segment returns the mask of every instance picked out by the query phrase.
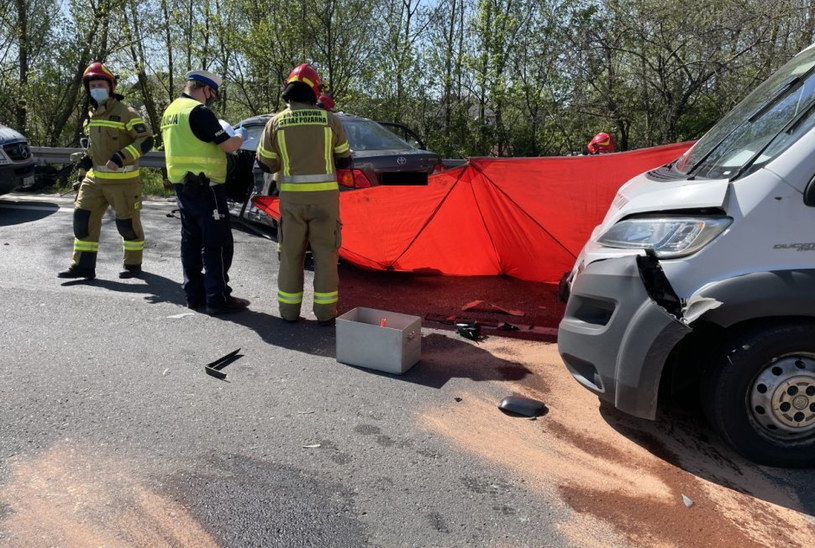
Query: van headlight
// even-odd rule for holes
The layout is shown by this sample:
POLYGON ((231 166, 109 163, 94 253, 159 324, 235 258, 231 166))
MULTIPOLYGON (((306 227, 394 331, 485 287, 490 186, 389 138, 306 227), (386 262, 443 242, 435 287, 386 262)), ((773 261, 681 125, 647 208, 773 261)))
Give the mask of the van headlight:
POLYGON ((728 217, 642 217, 640 218, 631 218, 618 222, 598 238, 598 243, 607 247, 633 249, 652 249, 657 257, 665 259, 683 257, 697 252, 724 231, 731 224, 732 219, 728 217))

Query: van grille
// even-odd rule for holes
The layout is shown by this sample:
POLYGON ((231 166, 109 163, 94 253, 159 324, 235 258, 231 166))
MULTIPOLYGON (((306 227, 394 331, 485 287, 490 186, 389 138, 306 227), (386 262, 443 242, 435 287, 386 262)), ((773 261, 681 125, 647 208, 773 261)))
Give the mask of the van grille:
POLYGON ((23 143, 15 143, 11 144, 5 145, 3 147, 4 151, 9 158, 13 161, 20 161, 28 159, 31 155, 30 149, 27 144, 23 143))

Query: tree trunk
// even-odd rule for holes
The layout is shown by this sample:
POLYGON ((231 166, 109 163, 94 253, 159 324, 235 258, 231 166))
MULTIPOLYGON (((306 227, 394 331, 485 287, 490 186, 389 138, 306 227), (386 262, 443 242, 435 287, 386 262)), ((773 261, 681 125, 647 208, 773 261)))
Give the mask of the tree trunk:
POLYGON ((174 88, 174 68, 173 45, 171 30, 171 15, 169 11, 167 0, 161 0, 161 7, 164 18, 164 31, 165 35, 167 56, 168 76, 168 85, 167 89, 168 93, 168 99, 171 103, 175 97, 176 91, 174 88))
POLYGON ((136 69, 138 86, 141 91, 151 128, 156 136, 157 141, 160 141, 160 121, 153 95, 149 85, 149 81, 145 71, 146 60, 141 37, 139 18, 135 10, 135 5, 131 4, 129 7, 131 17, 129 17, 126 9, 124 15, 125 26, 130 46, 130 51, 133 62, 136 69))
MULTIPOLYGON (((19 82, 21 91, 25 93, 28 81, 30 43, 29 42, 28 15, 28 6, 26 0, 15 0, 15 6, 17 10, 17 15, 19 59, 19 82)), ((16 100, 15 115, 16 128, 21 132, 25 132, 27 117, 27 106, 23 98, 16 100)))

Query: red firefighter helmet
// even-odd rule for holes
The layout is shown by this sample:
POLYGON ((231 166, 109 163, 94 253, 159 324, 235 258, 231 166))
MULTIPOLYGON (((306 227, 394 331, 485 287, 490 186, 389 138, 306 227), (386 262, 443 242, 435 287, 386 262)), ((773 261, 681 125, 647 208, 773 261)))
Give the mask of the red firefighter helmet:
POLYGON ((616 152, 616 144, 613 138, 608 133, 602 132, 593 137, 587 146, 590 154, 594 154, 612 152, 616 152))
POLYGON ((335 108, 335 102, 331 96, 327 94, 323 93, 319 97, 316 104, 320 108, 322 108, 328 111, 333 111, 335 108))
POLYGON ((322 86, 321 79, 315 70, 308 64, 304 63, 293 69, 286 79, 285 83, 288 84, 295 82, 300 82, 309 86, 314 93, 315 98, 320 97, 322 86))
POLYGON ((83 83, 87 91, 88 88, 88 83, 92 80, 105 80, 109 82, 110 86, 110 92, 113 93, 116 85, 116 77, 102 62, 92 62, 85 70, 83 74, 83 83))

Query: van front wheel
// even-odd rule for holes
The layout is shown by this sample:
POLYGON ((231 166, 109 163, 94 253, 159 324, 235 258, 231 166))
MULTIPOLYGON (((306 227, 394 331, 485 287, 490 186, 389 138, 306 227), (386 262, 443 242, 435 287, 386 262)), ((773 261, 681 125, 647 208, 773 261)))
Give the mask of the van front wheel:
POLYGON ((755 325, 731 334, 703 377, 701 389, 703 407, 711 425, 730 446, 747 458, 760 464, 785 467, 815 467, 815 324, 784 323, 768 325, 755 325))

